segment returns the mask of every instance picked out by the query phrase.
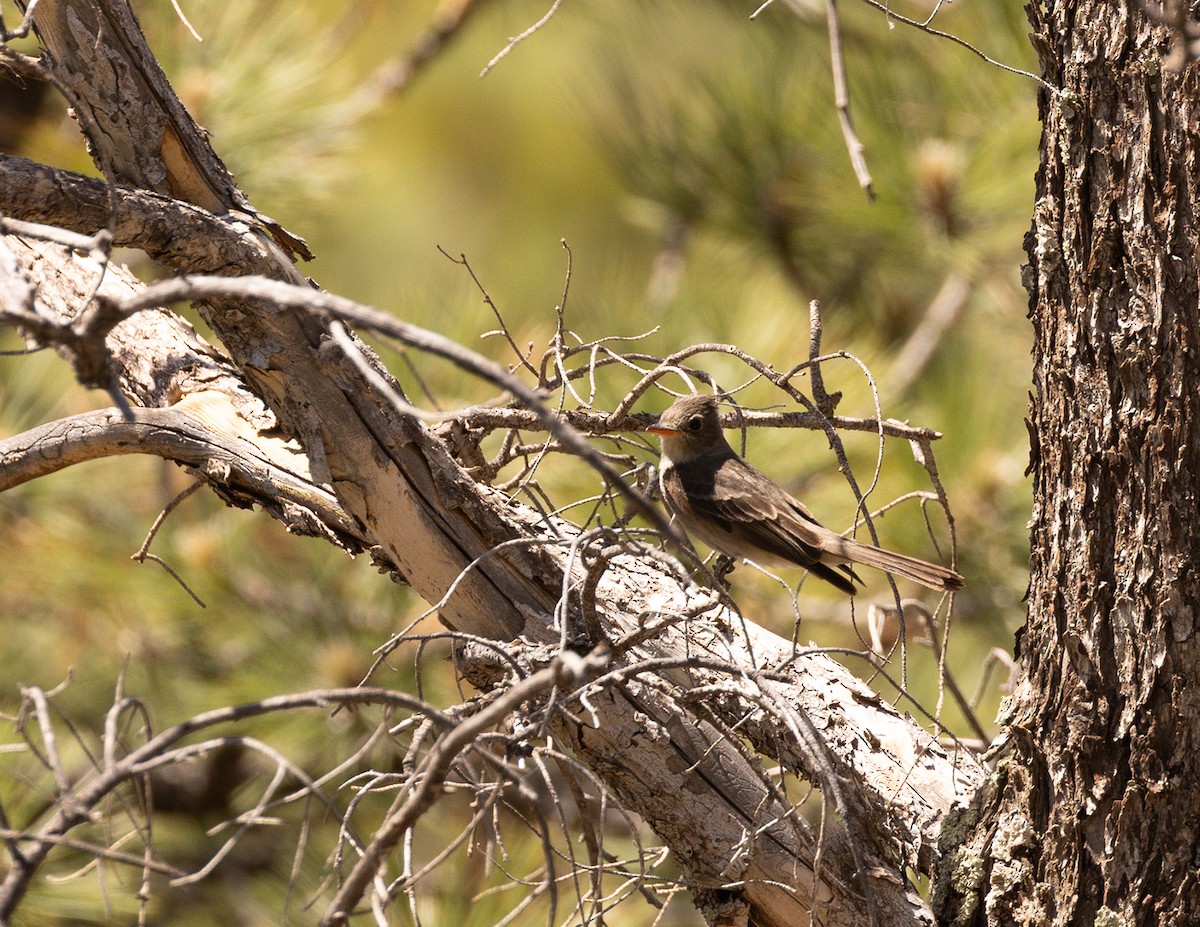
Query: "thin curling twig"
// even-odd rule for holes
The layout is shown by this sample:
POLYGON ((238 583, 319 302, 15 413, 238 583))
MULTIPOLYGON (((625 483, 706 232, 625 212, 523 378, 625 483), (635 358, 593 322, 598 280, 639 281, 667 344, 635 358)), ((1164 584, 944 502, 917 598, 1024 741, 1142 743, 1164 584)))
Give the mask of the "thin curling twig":
POLYGON ((593 467, 644 517, 664 536, 680 543, 682 538, 674 527, 644 495, 625 484, 610 463, 577 432, 546 406, 542 395, 515 377, 497 363, 443 336, 333 294, 258 276, 234 278, 210 276, 184 276, 153 284, 121 305, 121 311, 128 314, 184 300, 227 297, 263 300, 274 305, 315 310, 396 339, 412 347, 447 359, 461 368, 511 393, 536 414, 542 424, 559 443, 593 467))
POLYGON ((576 684, 599 671, 607 661, 607 656, 585 658, 564 654, 549 666, 515 684, 486 708, 447 731, 431 750, 423 764, 421 782, 407 800, 376 832, 374 837, 339 889, 321 921, 322 927, 345 923, 397 842, 435 800, 455 759, 480 733, 498 723, 524 702, 557 684, 560 678, 576 684))

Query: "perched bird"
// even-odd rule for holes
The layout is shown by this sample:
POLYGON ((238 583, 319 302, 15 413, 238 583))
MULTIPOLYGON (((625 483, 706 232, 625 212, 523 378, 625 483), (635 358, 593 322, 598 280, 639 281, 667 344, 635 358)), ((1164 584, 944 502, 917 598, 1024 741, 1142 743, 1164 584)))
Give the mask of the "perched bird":
POLYGON ((649 431, 662 437, 660 488, 668 507, 687 531, 721 553, 766 564, 799 565, 852 596, 857 578, 849 564, 860 564, 903 576, 934 590, 957 590, 964 586, 963 576, 945 567, 846 538, 824 527, 802 504, 737 454, 726 440, 720 424, 717 403, 714 397, 694 396, 681 398, 668 408, 649 431))

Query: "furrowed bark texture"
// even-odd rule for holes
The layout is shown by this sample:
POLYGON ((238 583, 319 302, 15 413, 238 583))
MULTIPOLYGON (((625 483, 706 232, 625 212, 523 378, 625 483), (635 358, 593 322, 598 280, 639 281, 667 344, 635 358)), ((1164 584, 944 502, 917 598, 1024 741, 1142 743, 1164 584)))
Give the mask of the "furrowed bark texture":
POLYGON ((1011 709, 1010 753, 978 804, 978 827, 956 858, 957 897, 941 909, 942 922, 999 925, 1194 925, 1200 915, 1200 749, 1200 657, 1196 643, 1200 541, 1200 384, 1196 222, 1200 176, 1200 82, 1193 62, 1176 71, 1163 63, 1173 47, 1169 29, 1149 22, 1138 3, 1068 0, 1028 8, 1046 78, 1066 94, 1040 99, 1044 131, 1027 276, 1034 333, 1032 580, 1028 622, 1019 642, 1027 678, 1011 709))

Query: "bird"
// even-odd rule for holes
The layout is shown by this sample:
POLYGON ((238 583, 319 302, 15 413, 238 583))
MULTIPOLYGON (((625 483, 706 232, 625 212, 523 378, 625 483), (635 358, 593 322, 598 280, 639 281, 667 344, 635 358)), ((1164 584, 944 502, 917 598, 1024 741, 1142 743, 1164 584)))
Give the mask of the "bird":
POLYGON ((800 502, 735 452, 724 437, 715 396, 686 396, 675 401, 648 430, 661 438, 662 452, 659 470, 659 489, 669 510, 688 532, 722 554, 766 565, 796 565, 804 568, 849 595, 855 595, 860 580, 851 565, 864 565, 908 578, 936 591, 950 591, 964 588, 964 578, 952 569, 841 536, 826 527, 800 502))

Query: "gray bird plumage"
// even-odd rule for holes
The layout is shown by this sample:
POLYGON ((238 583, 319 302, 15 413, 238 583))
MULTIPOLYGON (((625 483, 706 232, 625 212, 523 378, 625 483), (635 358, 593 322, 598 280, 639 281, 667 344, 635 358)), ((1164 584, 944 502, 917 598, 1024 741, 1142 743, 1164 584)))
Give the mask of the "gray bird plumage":
POLYGON ((662 438, 660 489, 668 507, 687 531, 721 553, 766 564, 799 565, 852 596, 857 578, 849 564, 860 564, 904 576, 939 591, 963 588, 963 576, 947 568, 843 537, 822 525, 807 508, 741 457, 727 443, 720 424, 717 403, 713 397, 692 396, 679 399, 661 415, 657 424, 649 430, 662 438))

